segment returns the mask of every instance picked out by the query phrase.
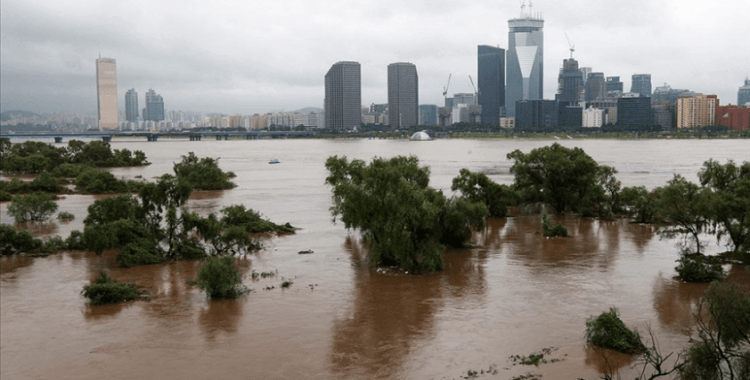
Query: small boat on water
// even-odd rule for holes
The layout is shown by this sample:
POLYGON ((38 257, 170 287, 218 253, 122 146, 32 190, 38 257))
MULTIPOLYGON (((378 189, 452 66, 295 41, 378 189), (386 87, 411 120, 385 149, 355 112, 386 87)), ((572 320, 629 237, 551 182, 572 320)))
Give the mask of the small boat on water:
POLYGON ((279 164, 280 162, 281 161, 277 158, 274 158, 270 159, 268 163, 271 164, 279 164))

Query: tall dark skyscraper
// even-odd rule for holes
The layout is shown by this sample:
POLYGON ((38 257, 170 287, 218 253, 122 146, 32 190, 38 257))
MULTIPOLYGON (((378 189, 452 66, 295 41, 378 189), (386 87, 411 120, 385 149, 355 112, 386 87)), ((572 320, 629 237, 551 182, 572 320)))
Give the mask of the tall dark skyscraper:
POLYGON ((569 105, 573 104, 577 105, 581 100, 581 94, 584 87, 584 81, 583 72, 579 68, 578 63, 574 58, 564 60, 562 69, 559 75, 558 82, 558 93, 555 99, 569 105))
POLYGON ((324 101, 325 113, 325 127, 340 130, 347 128, 359 127, 362 119, 361 102, 361 68, 358 62, 343 61, 335 64, 331 67, 325 76, 325 97, 324 101))
POLYGON ((608 92, 615 91, 624 92, 624 88, 619 76, 615 76, 611 77, 606 77, 606 91, 608 92))
POLYGON ((501 48, 484 45, 478 45, 478 70, 477 83, 479 95, 478 103, 482 107, 481 116, 481 122, 484 124, 496 124, 505 113, 505 50, 501 48))
POLYGON ((633 74, 632 79, 631 92, 640 94, 642 96, 646 97, 650 97, 652 89, 651 80, 651 74, 633 74))
POLYGON ((126 112, 126 120, 129 122, 137 122, 139 114, 138 101, 138 95, 135 89, 131 89, 126 92, 125 96, 126 112))
POLYGON ((162 96, 155 93, 154 89, 150 89, 146 94, 145 99, 146 103, 144 119, 151 121, 160 121, 165 119, 164 104, 162 96))
POLYGON ((596 73, 596 72, 588 75, 586 83, 586 101, 589 102, 600 100, 606 96, 607 92, 605 78, 603 73, 596 73))
POLYGON ((393 63, 388 66, 388 114, 390 127, 402 127, 415 126, 419 123, 418 100, 418 76, 416 66, 410 63, 393 63))
POLYGON ((644 126, 653 124, 653 117, 650 97, 641 97, 623 97, 617 99, 617 124, 622 125, 640 125, 644 126))
POLYGON ((439 108, 435 105, 419 105, 420 120, 419 125, 426 125, 433 126, 438 125, 437 108, 439 108))
POLYGON ((744 83, 744 86, 740 87, 738 91, 738 106, 745 106, 745 104, 750 103, 750 79, 746 79, 744 83))
POLYGON ((507 67, 505 100, 507 113, 510 117, 515 116, 515 102, 521 100, 540 100, 543 96, 543 32, 544 20, 530 13, 526 14, 522 13, 519 18, 509 20, 509 39, 506 62, 507 67))

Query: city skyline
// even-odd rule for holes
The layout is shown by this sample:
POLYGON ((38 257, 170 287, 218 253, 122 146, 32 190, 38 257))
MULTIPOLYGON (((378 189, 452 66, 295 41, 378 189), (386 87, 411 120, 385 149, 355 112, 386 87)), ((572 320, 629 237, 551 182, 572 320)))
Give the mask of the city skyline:
MULTIPOLYGON (((42 0, 34 3, 12 0, 4 1, 0 27, 3 54, 0 58, 1 106, 3 110, 19 109, 42 113, 61 111, 96 113, 96 97, 92 61, 99 54, 117 59, 120 107, 123 112, 125 89, 156 87, 169 102, 169 109, 245 114, 323 106, 324 86, 321 78, 333 62, 351 60, 362 64, 362 104, 387 102, 387 63, 409 61, 420 67, 420 98, 424 104, 442 104, 442 90, 450 73, 454 76, 449 94, 473 91, 467 77, 476 75, 476 46, 485 44, 507 49, 508 21, 521 13, 517 2, 480 1, 455 9, 430 2, 365 4, 343 10, 333 4, 265 4, 261 7, 239 4, 184 7, 182 3, 161 2, 153 5, 153 16, 144 17, 133 4, 109 5, 95 2, 42 0), (313 16, 311 23, 297 22, 313 16)), ((664 84, 718 96, 722 104, 736 103, 737 89, 750 74, 750 27, 743 18, 750 10, 750 3, 741 0, 724 2, 720 8, 675 1, 663 2, 634 1, 622 5, 588 1, 553 2, 535 1, 533 10, 544 14, 544 99, 554 99, 559 68, 569 53, 565 32, 576 49, 573 56, 582 67, 590 67, 606 76, 621 76, 625 89, 631 88, 630 77, 637 73, 651 73, 653 89, 664 84)))

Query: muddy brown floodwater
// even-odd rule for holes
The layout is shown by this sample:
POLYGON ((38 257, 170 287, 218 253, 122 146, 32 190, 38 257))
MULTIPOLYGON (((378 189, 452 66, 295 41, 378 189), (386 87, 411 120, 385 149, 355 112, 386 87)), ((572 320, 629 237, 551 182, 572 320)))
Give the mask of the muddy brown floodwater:
MULTIPOLYGON (((443 140, 427 142, 383 140, 338 140, 187 141, 163 139, 156 142, 113 140, 112 147, 144 150, 153 166, 111 169, 116 176, 152 178, 172 171, 172 164, 192 150, 199 156, 220 157, 220 167, 236 172, 238 188, 226 191, 194 193, 187 207, 205 215, 232 204, 243 204, 280 223, 288 222, 301 229, 293 236, 265 237, 265 249, 238 260, 246 285, 255 291, 236 300, 208 300, 200 290, 185 283, 195 279, 200 262, 184 261, 125 269, 115 267, 115 251, 98 256, 87 252, 64 252, 44 258, 0 257, 0 379, 103 379, 164 378, 205 379, 450 379, 494 366, 499 372, 490 378, 506 379, 530 371, 549 379, 594 378, 604 370, 603 354, 584 346, 585 319, 617 306, 625 323, 642 331, 650 324, 664 352, 675 351, 686 345, 692 324, 691 309, 706 287, 673 280, 677 252, 673 241, 661 240, 652 228, 620 220, 608 222, 570 217, 559 218, 569 228, 572 238, 542 238, 539 217, 523 216, 491 221, 473 239, 478 248, 446 251, 446 271, 420 276, 381 274, 369 268, 357 234, 330 220, 330 189, 325 186, 324 159, 333 154, 368 160, 375 156, 415 155, 432 170, 431 185, 450 193, 450 183, 462 167, 485 172, 498 183, 512 183, 506 153, 552 144, 548 141, 443 140), (152 300, 93 307, 78 293, 104 267, 115 279, 142 285, 152 300), (530 368, 510 365, 509 355, 527 355, 547 347, 557 348, 550 357, 565 360, 530 368), (250 271, 278 271, 278 277, 252 280, 250 271), (291 288, 281 289, 282 277, 293 281, 291 288), (281 164, 267 165, 269 158, 280 158, 281 164), (315 253, 301 256, 298 251, 309 249, 315 253)), ((568 141, 560 144, 580 147, 600 163, 616 167, 623 186, 644 185, 651 188, 662 185, 676 173, 695 181, 705 159, 750 161, 749 142, 740 140, 682 141, 568 141)), ((59 210, 74 213, 75 220, 30 227, 35 236, 66 236, 74 229, 80 229, 93 196, 69 195, 59 202, 59 210)), ((629 358, 615 355, 608 361, 620 367, 624 375, 631 374, 629 358)), ((746 269, 734 268, 729 275, 740 282, 750 282, 746 269)), ((12 223, 2 202, 0 212, 3 223, 12 223)))

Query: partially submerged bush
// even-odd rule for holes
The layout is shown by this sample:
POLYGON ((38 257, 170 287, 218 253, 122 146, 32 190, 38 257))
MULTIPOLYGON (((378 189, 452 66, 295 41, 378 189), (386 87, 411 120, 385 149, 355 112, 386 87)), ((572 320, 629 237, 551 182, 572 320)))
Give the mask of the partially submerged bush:
POLYGON ((90 300, 92 305, 98 305, 131 301, 140 298, 148 298, 140 292, 135 284, 125 284, 119 283, 110 278, 105 270, 100 270, 100 276, 89 285, 84 286, 81 294, 90 300))
POLYGON ((451 190, 454 191, 460 190, 464 197, 473 202, 480 202, 484 203, 489 212, 488 216, 493 217, 502 218, 507 216, 508 206, 515 205, 518 203, 519 197, 518 193, 508 185, 500 185, 491 180, 483 173, 474 173, 465 168, 460 170, 460 176, 453 178, 451 190))
POLYGON ((586 328, 585 337, 587 341, 599 347, 605 348, 628 354, 634 354, 640 352, 644 347, 642 342, 638 333, 628 328, 619 317, 618 310, 613 307, 608 311, 601 313, 599 316, 590 318, 586 322, 586 328))
POLYGON ((156 264, 164 261, 164 259, 151 240, 147 239, 140 239, 130 243, 121 248, 117 256, 117 262, 120 267, 130 268, 139 265, 143 265, 156 264))
POLYGON ((231 189, 237 185, 228 179, 236 176, 231 172, 226 173, 219 168, 218 163, 218 159, 208 157, 198 158, 193 152, 189 152, 188 156, 182 156, 181 162, 174 164, 174 170, 175 174, 179 179, 188 183, 193 189, 200 190, 218 190, 231 189))
POLYGON ((567 229, 563 224, 559 224, 552 226, 547 214, 543 214, 542 219, 542 223, 543 235, 547 237, 567 237, 568 233, 567 229))
POLYGON ((36 192, 25 195, 18 195, 13 198, 8 209, 8 214, 15 218, 15 222, 26 222, 28 221, 35 222, 47 220, 59 207, 53 199, 53 195, 40 192, 36 192))
POLYGON ((241 285, 242 277, 235 266, 235 258, 231 256, 225 256, 220 258, 208 257, 198 273, 196 284, 207 293, 208 296, 214 298, 237 298, 248 290, 241 285))
POLYGON ((66 211, 64 211, 59 213, 58 212, 57 219, 60 220, 71 220, 75 218, 74 214, 71 213, 66 211))
POLYGON ((700 254, 694 255, 690 255, 683 253, 678 261, 679 265, 675 268, 679 277, 683 281, 693 283, 708 283, 721 280, 726 276, 720 264, 714 259, 700 254))
POLYGON ((288 223, 281 225, 276 224, 262 217, 260 213, 251 209, 246 209, 244 205, 234 205, 223 208, 221 211, 222 215, 221 222, 224 227, 238 226, 243 228, 247 232, 257 233, 266 232, 294 233, 295 229, 288 223))
POLYGON ((0 256, 11 255, 22 253, 27 253, 35 251, 42 246, 42 241, 33 237, 27 230, 18 231, 15 227, 5 224, 0 224, 0 256))

